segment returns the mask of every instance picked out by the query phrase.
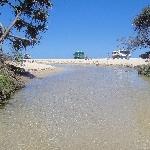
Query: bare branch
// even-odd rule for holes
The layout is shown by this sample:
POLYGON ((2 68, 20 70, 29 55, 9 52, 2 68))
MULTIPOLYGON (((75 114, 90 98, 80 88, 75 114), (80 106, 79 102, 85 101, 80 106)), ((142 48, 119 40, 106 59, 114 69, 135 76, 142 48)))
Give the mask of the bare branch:
POLYGON ((3 33, 4 31, 4 27, 2 23, 0 21, 0 27, 2 30, 3 33))
POLYGON ((19 4, 23 4, 24 3, 20 0, 17 0, 21 3, 19 4))
POLYGON ((3 27, 2 23, 0 21, 0 26, 3 27))

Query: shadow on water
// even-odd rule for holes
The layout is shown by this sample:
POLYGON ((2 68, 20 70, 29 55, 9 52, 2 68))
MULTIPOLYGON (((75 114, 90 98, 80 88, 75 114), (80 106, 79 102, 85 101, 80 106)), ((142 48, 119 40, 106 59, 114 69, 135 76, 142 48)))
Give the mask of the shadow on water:
POLYGON ((35 75, 34 75, 29 72, 25 72, 19 75, 22 75, 20 76, 26 77, 32 79, 36 77, 35 75))
POLYGON ((10 98, 7 99, 0 102, 0 110, 1 110, 5 109, 7 105, 11 105, 12 104, 13 96, 15 96, 15 94, 18 94, 16 93, 20 91, 21 92, 20 90, 21 90, 26 87, 24 86, 25 87, 21 87, 23 88, 19 90, 16 90, 14 94, 13 92, 10 97, 10 98))
POLYGON ((150 77, 142 76, 144 75, 139 75, 139 77, 143 79, 145 81, 149 83, 150 83, 150 77))
POLYGON ((9 100, 4 100, 6 101, 0 102, 0 109, 4 109, 6 105, 7 105, 9 100))

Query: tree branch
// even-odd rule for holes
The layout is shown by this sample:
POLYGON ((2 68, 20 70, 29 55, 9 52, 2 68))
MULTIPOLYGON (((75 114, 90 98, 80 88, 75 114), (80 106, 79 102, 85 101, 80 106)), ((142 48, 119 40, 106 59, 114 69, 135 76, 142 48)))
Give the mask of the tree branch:
POLYGON ((0 26, 2 30, 2 32, 4 32, 4 28, 1 22, 0 21, 0 26))
POLYGON ((3 26, 1 22, 0 21, 0 25, 3 29, 3 26))
POLYGON ((7 36, 12 28, 15 24, 21 14, 21 12, 19 12, 16 16, 12 23, 11 24, 6 30, 4 33, 0 38, 0 43, 4 42, 3 41, 7 36))
POLYGON ((17 10, 11 3, 11 2, 6 3, 15 10, 17 11, 17 10))
POLYGON ((9 33, 9 37, 10 37, 22 40, 29 41, 30 43, 31 40, 21 37, 13 35, 10 35, 9 33))
POLYGON ((23 4, 24 3, 20 0, 17 0, 21 3, 19 4, 23 4))

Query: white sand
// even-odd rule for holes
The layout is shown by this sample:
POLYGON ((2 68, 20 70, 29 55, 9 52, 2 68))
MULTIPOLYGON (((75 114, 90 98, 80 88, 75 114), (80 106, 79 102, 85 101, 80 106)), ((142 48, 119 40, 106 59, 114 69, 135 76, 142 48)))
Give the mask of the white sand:
POLYGON ((38 71, 50 69, 50 70, 54 70, 55 68, 56 67, 46 64, 42 64, 32 61, 26 61, 28 62, 24 62, 21 66, 22 67, 27 71, 33 70, 34 71, 38 71))
MULTIPOLYGON (((48 65, 57 64, 90 64, 103 65, 105 66, 110 65, 114 65, 125 66, 134 67, 140 65, 146 64, 150 64, 150 60, 149 62, 146 62, 146 60, 139 58, 130 58, 129 60, 125 59, 114 59, 108 58, 110 59, 104 58, 100 58, 102 59, 94 59, 86 60, 82 59, 84 60, 78 59, 33 59, 29 61, 32 61, 33 61, 37 63, 37 64, 43 66, 41 65, 46 65, 50 64, 48 65)), ((31 67, 32 69, 32 64, 31 67)), ((26 60, 28 61, 30 60, 26 60)))
POLYGON ((23 68, 27 71, 32 72, 30 73, 37 75, 35 76, 42 75, 46 75, 50 73, 61 69, 53 66, 51 65, 60 64, 78 64, 82 65, 82 64, 86 65, 91 64, 103 66, 107 66, 111 65, 116 66, 123 66, 134 67, 140 65, 146 64, 150 64, 150 61, 147 62, 146 60, 138 58, 132 58, 128 60, 124 59, 112 59, 103 58, 99 59, 92 59, 88 60, 74 59, 31 59, 25 60, 24 59, 23 64, 10 63, 12 64, 19 67, 23 68))
POLYGON ((53 72, 59 71, 61 69, 59 68, 56 69, 56 67, 52 66, 49 64, 47 64, 39 63, 35 61, 30 59, 31 60, 24 60, 23 63, 9 62, 7 63, 14 65, 18 67, 23 68, 27 71, 34 75, 35 76, 39 78, 42 78, 48 75, 53 72))
POLYGON ((23 64, 18 63, 18 64, 11 62, 7 62, 9 63, 19 67, 23 68, 27 71, 28 71, 37 77, 44 77, 53 72, 59 71, 63 69, 61 68, 55 67, 52 65, 59 64, 71 64, 88 65, 93 64, 99 66, 109 66, 111 65, 116 66, 120 66, 135 67, 139 65, 150 64, 150 59, 149 61, 143 60, 145 59, 136 58, 132 58, 128 60, 124 59, 112 59, 103 58, 99 59, 92 59, 88 60, 74 59, 31 59, 25 60, 24 59, 23 64))

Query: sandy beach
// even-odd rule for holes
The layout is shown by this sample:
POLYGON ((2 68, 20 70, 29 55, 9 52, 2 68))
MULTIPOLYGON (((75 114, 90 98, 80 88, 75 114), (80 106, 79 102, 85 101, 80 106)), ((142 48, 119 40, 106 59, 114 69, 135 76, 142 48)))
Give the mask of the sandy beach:
POLYGON ((104 58, 100 58, 102 59, 91 59, 87 60, 81 59, 29 59, 23 60, 23 63, 17 63, 19 64, 14 63, 10 63, 21 68, 23 68, 27 71, 34 75, 36 77, 41 78, 46 76, 52 73, 62 70, 62 68, 56 67, 54 66, 57 64, 65 64, 84 65, 88 65, 105 66, 118 66, 131 67, 135 67, 141 65, 145 65, 150 64, 150 61, 147 61, 143 59, 137 58, 132 58, 128 60, 126 59, 114 59, 108 58, 110 59, 104 58))
POLYGON ((61 69, 59 68, 56 69, 56 67, 46 64, 38 63, 32 60, 25 60, 21 63, 12 62, 10 63, 9 61, 9 64, 12 64, 18 67, 23 68, 28 72, 35 76, 35 77, 40 78, 47 76, 49 74, 57 71, 61 69))
POLYGON ((135 67, 140 65, 144 65, 145 63, 145 65, 150 63, 150 61, 146 61, 145 59, 137 58, 132 58, 128 60, 126 59, 119 59, 105 58, 101 58, 99 59, 91 59, 87 60, 81 59, 39 59, 25 60, 27 64, 28 68, 33 68, 31 67, 37 68, 37 67, 39 64, 39 68, 46 67, 50 66, 48 65, 63 64, 92 64, 105 66, 112 65, 124 66, 135 67), (30 66, 30 63, 28 62, 32 62, 32 61, 38 64, 34 66, 34 64, 30 66))

